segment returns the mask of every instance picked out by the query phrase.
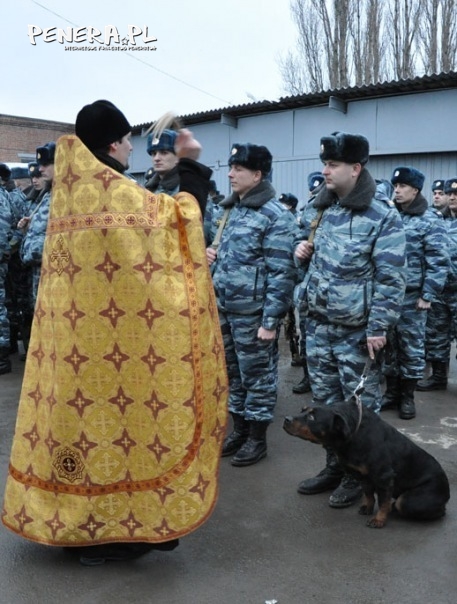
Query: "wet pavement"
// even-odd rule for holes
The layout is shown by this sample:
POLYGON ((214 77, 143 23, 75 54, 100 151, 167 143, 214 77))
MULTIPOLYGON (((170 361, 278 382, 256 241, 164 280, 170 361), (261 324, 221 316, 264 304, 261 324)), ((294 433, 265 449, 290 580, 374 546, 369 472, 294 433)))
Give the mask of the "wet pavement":
MULTIPOLYGON (((281 341, 280 386, 276 420, 268 432, 268 457, 252 467, 234 468, 227 458, 221 460, 219 501, 214 513, 205 525, 182 540, 180 546, 172 552, 153 552, 133 562, 112 563, 92 568, 82 567, 75 558, 61 549, 43 546, 22 539, 0 527, 0 604, 255 604, 273 603, 282 604, 423 604, 455 604, 457 588, 457 368, 454 349, 448 390, 429 393, 416 393, 417 417, 410 421, 399 420, 395 411, 384 412, 382 417, 400 429, 437 458, 447 473, 451 484, 451 496, 446 517, 436 522, 420 523, 392 518, 383 530, 366 528, 365 518, 357 514, 357 506, 338 510, 328 507, 328 493, 305 497, 296 492, 297 483, 321 470, 325 459, 323 448, 287 435, 282 428, 282 417, 297 412, 311 397, 291 394, 292 385, 301 380, 301 368, 291 367, 286 344, 281 341)), ((12 374, 0 376, 0 497, 4 487, 24 364, 14 355, 12 374)))

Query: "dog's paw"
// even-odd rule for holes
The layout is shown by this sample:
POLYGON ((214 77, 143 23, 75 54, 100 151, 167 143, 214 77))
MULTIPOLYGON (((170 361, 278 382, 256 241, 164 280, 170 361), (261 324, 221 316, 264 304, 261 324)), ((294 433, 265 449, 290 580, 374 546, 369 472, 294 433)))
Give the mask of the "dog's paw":
POLYGON ((382 520, 378 519, 376 516, 367 521, 366 525, 371 528, 383 528, 385 525, 385 520, 382 520))

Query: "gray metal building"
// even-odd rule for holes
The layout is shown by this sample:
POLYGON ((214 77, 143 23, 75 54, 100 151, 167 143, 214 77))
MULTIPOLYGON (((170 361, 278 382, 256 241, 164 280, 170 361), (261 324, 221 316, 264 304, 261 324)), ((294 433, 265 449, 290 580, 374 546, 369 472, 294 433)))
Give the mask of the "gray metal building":
MULTIPOLYGON (((364 134, 370 142, 370 171, 375 178, 389 178, 397 165, 412 165, 424 172, 426 177, 423 193, 431 199, 430 187, 433 180, 457 176, 457 137, 453 135, 457 110, 457 72, 418 77, 413 79, 283 98, 274 102, 264 101, 194 114, 181 117, 183 124, 192 130, 203 146, 201 161, 213 169, 213 176, 222 194, 229 194, 227 161, 232 143, 248 142, 266 145, 273 154, 273 185, 278 193, 291 192, 303 201, 307 196, 306 178, 309 172, 322 169, 318 155, 320 137, 336 130, 364 134)), ((146 152, 146 140, 141 134, 151 124, 140 124, 133 129, 132 172, 140 178, 151 165, 151 159, 146 152)))

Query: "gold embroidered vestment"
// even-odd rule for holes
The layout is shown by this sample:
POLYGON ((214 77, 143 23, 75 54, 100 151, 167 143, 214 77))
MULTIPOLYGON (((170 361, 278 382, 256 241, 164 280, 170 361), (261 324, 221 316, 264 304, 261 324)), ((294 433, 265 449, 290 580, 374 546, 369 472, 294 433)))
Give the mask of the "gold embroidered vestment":
POLYGON ((174 197, 153 195, 96 159, 76 136, 65 136, 58 140, 50 215, 43 256, 41 278, 21 395, 4 501, 3 522, 7 527, 26 538, 51 545, 83 545, 119 541, 162 542, 185 535, 200 526, 209 516, 216 502, 220 452, 226 421, 227 382, 222 342, 210 274, 207 266, 199 206, 193 197, 183 192, 174 197))

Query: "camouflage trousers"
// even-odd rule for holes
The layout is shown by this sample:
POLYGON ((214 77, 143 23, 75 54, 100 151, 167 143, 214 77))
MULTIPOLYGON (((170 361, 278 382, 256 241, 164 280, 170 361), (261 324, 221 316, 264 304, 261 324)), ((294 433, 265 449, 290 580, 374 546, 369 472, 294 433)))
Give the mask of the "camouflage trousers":
POLYGON ((417 310, 416 305, 420 292, 407 292, 402 307, 400 318, 394 329, 389 333, 385 355, 384 374, 391 376, 398 376, 405 379, 422 379, 425 367, 425 329, 427 318, 427 311, 417 310))
POLYGON ((435 302, 433 302, 427 317, 425 336, 425 354, 427 362, 442 362, 448 364, 450 360, 451 344, 453 340, 457 337, 457 291, 451 291, 445 290, 435 302))
MULTIPOLYGON (((330 405, 350 399, 360 382, 368 357, 366 346, 366 328, 351 328, 322 322, 314 318, 308 317, 306 321, 306 346, 307 362, 313 397, 313 404, 321 404, 330 405)), ((378 363, 373 363, 366 380, 364 390, 361 396, 362 403, 377 413, 380 409, 381 398, 380 379, 380 367, 378 363)))
POLYGON ((278 339, 270 341, 262 341, 257 338, 257 333, 261 323, 261 316, 251 316, 237 315, 219 310, 219 315, 224 344, 227 369, 229 381, 229 412, 244 416, 247 421, 272 421, 277 398, 278 366, 278 339))
POLYGON ((0 348, 10 348, 10 328, 6 303, 6 282, 8 271, 8 266, 7 262, 1 262, 0 265, 0 348))

